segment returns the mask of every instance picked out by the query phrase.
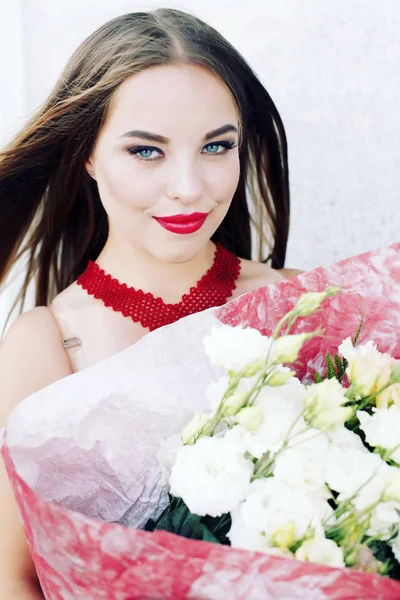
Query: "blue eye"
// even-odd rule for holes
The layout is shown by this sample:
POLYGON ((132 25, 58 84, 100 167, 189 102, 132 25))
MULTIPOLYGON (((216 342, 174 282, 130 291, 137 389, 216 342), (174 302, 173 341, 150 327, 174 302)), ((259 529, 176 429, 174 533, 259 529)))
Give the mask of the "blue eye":
POLYGON ((232 141, 219 141, 221 142, 216 142, 208 144, 203 148, 203 152, 206 154, 221 155, 225 155, 232 148, 236 147, 236 143, 232 141))
POLYGON ((211 144, 205 147, 208 151, 207 153, 218 153, 218 149, 222 147, 218 144, 211 144))
POLYGON ((142 150, 138 153, 141 158, 150 158, 152 156, 153 150, 147 149, 143 150, 142 150))
POLYGON ((162 151, 158 148, 146 146, 137 146, 129 149, 128 151, 130 154, 136 156, 139 160, 143 160, 148 162, 152 161, 157 160, 162 157, 162 151))

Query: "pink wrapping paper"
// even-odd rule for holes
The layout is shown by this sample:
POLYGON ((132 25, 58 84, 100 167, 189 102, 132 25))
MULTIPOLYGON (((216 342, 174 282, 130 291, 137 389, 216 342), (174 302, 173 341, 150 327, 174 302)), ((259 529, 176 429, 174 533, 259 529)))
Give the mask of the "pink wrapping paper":
MULTIPOLYGON (((101 427, 97 443, 93 447, 82 442, 82 421, 108 406, 87 398, 88 410, 82 417, 82 398, 76 399, 80 384, 88 374, 77 374, 25 400, 12 413, 5 429, 2 452, 17 499, 27 538, 45 596, 48 600, 87 599, 228 599, 314 600, 333 599, 394 600, 400 598, 400 582, 347 569, 337 569, 274 557, 186 539, 164 532, 149 533, 117 524, 104 522, 98 517, 125 515, 126 503, 133 500, 126 466, 142 463, 132 437, 132 451, 129 457, 129 432, 121 432, 121 453, 128 462, 121 463, 100 438, 107 435, 101 427), (81 474, 77 468, 77 462, 62 463, 62 480, 54 474, 61 463, 55 447, 67 439, 69 451, 76 450, 79 438, 87 451, 88 462, 81 474), (93 478, 96 491, 104 489, 104 464, 117 482, 107 488, 107 499, 81 483, 89 478, 93 478), (68 397, 71 416, 63 411, 62 394, 68 397), (53 426, 59 400, 63 421, 53 426)), ((116 369, 123 360, 131 368, 132 387, 151 397, 157 407, 155 394, 159 388, 168 400, 168 385, 172 390, 171 397, 186 398, 189 388, 195 401, 200 401, 206 384, 215 379, 216 374, 201 352, 202 338, 218 320, 229 324, 255 327, 268 334, 281 316, 291 308, 302 292, 323 290, 327 284, 341 285, 345 292, 325 303, 325 309, 297 326, 297 331, 322 325, 326 335, 307 343, 299 364, 299 376, 309 379, 315 370, 322 371, 325 353, 335 349, 345 337, 355 335, 362 311, 365 323, 360 340, 374 339, 381 349, 400 359, 400 243, 390 247, 344 261, 326 269, 318 269, 293 280, 272 285, 241 297, 221 308, 191 317, 145 337, 143 342, 113 358, 110 373, 121 373, 116 369), (164 344, 176 365, 176 373, 167 360, 164 371, 155 366, 157 383, 150 384, 151 370, 143 374, 144 366, 138 361, 160 356, 164 344), (185 381, 185 373, 191 368, 194 376, 185 381)), ((94 389, 103 386, 105 395, 109 394, 110 381, 104 380, 105 363, 89 372, 94 389)), ((121 403, 122 419, 131 419, 134 432, 135 411, 125 413, 121 403)), ((187 421, 187 413, 183 412, 177 420, 187 421)), ((149 431, 144 431, 143 441, 149 436, 149 431)), ((149 495, 148 508, 153 508, 149 495)))

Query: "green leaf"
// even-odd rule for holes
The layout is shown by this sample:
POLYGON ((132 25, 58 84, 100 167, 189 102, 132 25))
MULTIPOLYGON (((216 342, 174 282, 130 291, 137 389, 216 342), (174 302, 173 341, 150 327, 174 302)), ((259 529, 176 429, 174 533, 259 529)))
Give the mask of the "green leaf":
POLYGON ((225 514, 220 517, 200 516, 191 513, 182 499, 170 496, 170 505, 165 509, 156 522, 150 519, 146 524, 144 528, 146 531, 163 530, 188 538, 222 544, 229 544, 229 540, 226 536, 231 526, 231 519, 230 514, 225 514))
POLYGON ((327 378, 329 379, 336 378, 337 375, 335 367, 329 354, 326 356, 327 370, 327 378))
POLYGON ((340 383, 342 383, 345 376, 347 365, 344 364, 344 360, 343 362, 338 355, 339 354, 335 354, 334 358, 335 364, 337 368, 337 378, 340 383))
POLYGON ((220 543, 219 539, 206 527, 204 523, 199 522, 196 526, 193 533, 193 539, 194 539, 211 542, 214 543, 220 543))
POLYGON ((320 373, 316 372, 314 376, 315 382, 316 383, 321 383, 323 380, 323 378, 320 373))

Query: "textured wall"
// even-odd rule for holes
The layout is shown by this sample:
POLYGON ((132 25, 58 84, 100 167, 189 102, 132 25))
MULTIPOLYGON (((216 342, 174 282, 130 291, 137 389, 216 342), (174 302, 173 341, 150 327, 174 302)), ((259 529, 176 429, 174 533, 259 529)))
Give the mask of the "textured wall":
MULTIPOLYGON (((400 215, 397 209, 400 186, 400 121, 398 114, 400 103, 400 0, 189 0, 178 2, 153 2, 81 0, 21 0, 25 53, 25 117, 43 100, 69 56, 82 39, 107 19, 125 12, 159 6, 169 6, 190 10, 216 27, 242 52, 260 76, 276 103, 286 126, 289 144, 293 214, 287 265, 306 269, 399 240, 400 215)), ((1 107, 14 105, 13 71, 2 67, 1 107)), ((0 129, 0 136, 11 131, 13 121, 22 116, 13 109, 6 131, 0 129)), ((15 27, 2 18, 0 28, 15 27)))

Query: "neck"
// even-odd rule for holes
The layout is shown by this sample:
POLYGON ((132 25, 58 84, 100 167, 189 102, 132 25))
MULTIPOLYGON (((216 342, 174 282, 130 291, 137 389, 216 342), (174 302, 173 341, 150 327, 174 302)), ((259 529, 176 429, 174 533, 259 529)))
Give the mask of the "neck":
POLYGON ((174 303, 179 301, 183 295, 189 292, 190 288, 198 282, 213 264, 215 251, 215 246, 211 241, 193 258, 184 262, 165 262, 141 250, 130 247, 124 251, 122 248, 107 242, 96 262, 104 271, 129 287, 133 287, 160 297, 167 303, 174 303))

